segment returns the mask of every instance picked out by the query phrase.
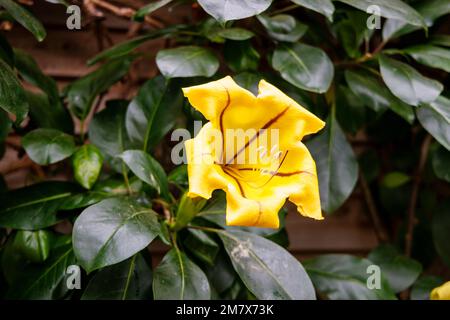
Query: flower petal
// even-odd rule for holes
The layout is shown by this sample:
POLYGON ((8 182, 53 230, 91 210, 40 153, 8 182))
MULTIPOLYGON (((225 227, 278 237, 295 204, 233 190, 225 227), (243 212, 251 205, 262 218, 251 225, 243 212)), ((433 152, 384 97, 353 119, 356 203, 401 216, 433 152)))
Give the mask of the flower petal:
POLYGON ((432 290, 430 297, 431 300, 450 300, 450 281, 432 290))

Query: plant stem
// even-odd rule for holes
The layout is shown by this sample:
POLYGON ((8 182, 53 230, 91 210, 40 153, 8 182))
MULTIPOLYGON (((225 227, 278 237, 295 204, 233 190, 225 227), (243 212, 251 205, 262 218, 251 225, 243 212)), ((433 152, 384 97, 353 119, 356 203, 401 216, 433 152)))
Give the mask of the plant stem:
POLYGON ((127 191, 130 196, 132 194, 132 190, 130 186, 128 175, 125 164, 122 160, 121 166, 122 164, 122 173, 124 180, 127 191))
POLYGON ((299 7, 299 5, 295 4, 291 4, 293 5, 290 5, 284 8, 277 10, 274 11, 270 13, 271 16, 279 14, 295 9, 299 7))
POLYGON ((389 242, 389 236, 385 229, 381 220, 380 216, 373 199, 372 194, 368 185, 367 181, 364 176, 360 170, 360 182, 364 195, 369 212, 378 240, 382 243, 389 242))
POLYGON ((428 133, 422 143, 420 153, 420 157, 418 165, 415 174, 415 178, 413 186, 409 205, 407 221, 407 230, 405 238, 405 255, 410 257, 412 252, 412 246, 414 229, 416 222, 416 209, 418 194, 422 178, 423 173, 429 152, 429 148, 432 138, 428 133))
POLYGON ((223 230, 221 229, 219 229, 207 227, 198 226, 188 225, 187 227, 189 228, 196 229, 204 231, 218 233, 223 232, 223 230))

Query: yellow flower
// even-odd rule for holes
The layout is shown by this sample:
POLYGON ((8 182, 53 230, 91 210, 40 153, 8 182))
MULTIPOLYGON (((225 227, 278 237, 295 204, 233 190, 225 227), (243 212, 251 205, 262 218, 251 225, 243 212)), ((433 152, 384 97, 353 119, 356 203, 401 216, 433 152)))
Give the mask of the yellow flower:
POLYGON ((430 297, 431 300, 450 300, 450 281, 432 290, 430 297))
POLYGON ((279 228, 278 210, 284 205, 287 198, 296 205, 299 212, 305 216, 317 219, 323 219, 321 211, 318 184, 315 163, 305 145, 300 142, 303 136, 317 132, 324 127, 324 122, 298 104, 274 86, 262 79, 259 83, 258 97, 238 85, 228 76, 222 79, 201 85, 184 88, 183 92, 193 107, 202 113, 209 122, 205 124, 195 138, 185 143, 188 165, 189 187, 188 196, 195 197, 210 198, 214 190, 221 189, 225 191, 227 200, 226 219, 227 225, 279 228))

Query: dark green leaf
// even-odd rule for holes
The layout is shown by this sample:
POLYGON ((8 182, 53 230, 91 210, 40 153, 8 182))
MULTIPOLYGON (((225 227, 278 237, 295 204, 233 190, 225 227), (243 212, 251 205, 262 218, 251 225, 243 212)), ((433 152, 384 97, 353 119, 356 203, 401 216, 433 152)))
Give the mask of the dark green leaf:
POLYGON ((146 247, 159 233, 159 226, 156 213, 150 208, 144 207, 134 200, 126 198, 111 198, 100 202, 84 210, 75 222, 73 230, 73 241, 75 254, 79 262, 88 272, 123 261, 146 247))
POLYGON ((208 49, 196 46, 184 46, 170 49, 164 49, 159 51, 156 57, 156 63, 160 71, 166 78, 185 77, 190 77, 201 76, 210 77, 215 74, 219 66, 219 62, 216 56, 208 49))
POLYGON ((188 229, 188 234, 186 238, 183 242, 184 246, 195 256, 202 261, 205 262, 211 266, 214 266, 216 257, 220 249, 218 245, 208 234, 201 230, 192 229, 188 229))
POLYGON ((169 182, 177 185, 184 188, 188 187, 188 179, 187 166, 188 165, 185 164, 178 166, 170 172, 168 176, 168 180, 169 182))
POLYGON ((444 262, 450 267, 450 243, 448 239, 448 230, 450 230, 450 201, 447 200, 438 207, 433 213, 432 224, 431 223, 433 239, 436 250, 444 262))
POLYGON ((136 97, 130 103, 127 110, 125 123, 128 134, 134 145, 141 147, 146 151, 149 151, 156 146, 163 137, 174 126, 176 119, 176 115, 180 112, 182 104, 182 95, 180 89, 173 80, 166 81, 163 77, 159 76, 146 82, 140 89, 136 97))
POLYGON ((419 121, 426 130, 443 146, 448 150, 450 150, 450 100, 440 95, 434 102, 424 105, 417 109, 416 113, 419 121))
POLYGON ((348 88, 342 85, 338 85, 336 92, 336 118, 341 125, 344 131, 348 131, 354 134, 362 127, 365 122, 366 118, 366 110, 362 100, 357 96, 348 88))
POLYGON ((299 5, 315 11, 324 15, 329 19, 327 20, 333 21, 333 13, 335 8, 331 0, 290 0, 293 2, 299 5))
POLYGON ((411 105, 417 106, 421 103, 429 103, 434 101, 440 94, 443 89, 442 84, 435 80, 422 76, 420 73, 410 66, 399 61, 381 55, 379 59, 380 65, 380 69, 382 77, 387 86, 394 95, 405 102, 411 105))
POLYGON ((423 277, 419 278, 413 286, 411 292, 410 296, 411 300, 429 300, 430 298, 430 294, 433 289, 443 284, 444 282, 442 278, 434 276, 421 276, 423 277))
POLYGON ((382 112, 388 108, 392 109, 396 113, 398 114, 411 124, 415 118, 413 109, 411 107, 395 97, 384 85, 379 79, 367 73, 346 70, 345 75, 346 80, 350 88, 364 103, 366 105, 377 112, 382 112))
POLYGON ((260 55, 256 49, 252 46, 250 41, 226 41, 224 48, 224 58, 228 66, 235 72, 240 72, 250 70, 256 70, 259 65, 260 55))
MULTIPOLYGON (((426 0, 420 2, 416 7, 418 13, 423 17, 425 22, 428 27, 430 27, 434 24, 434 20, 446 14, 450 13, 450 2, 447 0, 426 0)), ((398 37, 403 35, 420 29, 420 26, 417 26, 409 24, 405 21, 393 19, 387 19, 384 24, 382 33, 384 42, 393 37, 398 37)))
POLYGON ((134 14, 133 19, 134 20, 139 21, 143 21, 146 15, 147 15, 172 2, 172 0, 156 0, 158 1, 153 1, 150 3, 142 7, 134 14))
POLYGON ((383 275, 394 292, 398 293, 410 287, 417 279, 422 271, 422 267, 420 263, 399 253, 395 247, 388 245, 381 245, 371 252, 368 257, 369 260, 379 266, 383 275))
POLYGON ((195 263, 190 260, 184 252, 181 252, 175 248, 169 251, 155 270, 153 280, 153 292, 155 300, 203 300, 210 299, 210 288, 208 280, 203 272, 195 263))
POLYGON ((261 79, 261 75, 255 73, 247 72, 243 72, 233 76, 233 78, 237 84, 253 93, 256 96, 258 93, 258 86, 259 82, 261 79))
POLYGON ((65 90, 70 108, 79 119, 85 119, 89 113, 96 97, 101 93, 107 90, 115 83, 121 79, 127 72, 135 56, 128 56, 109 61, 94 71, 70 84, 65 90))
POLYGON ((46 36, 46 32, 43 26, 40 21, 35 18, 30 12, 25 9, 19 4, 12 0, 0 0, 0 6, 6 9, 7 12, 19 23, 29 31, 33 34, 38 41, 42 41, 46 36))
POLYGON ((19 230, 16 235, 14 241, 14 245, 15 249, 19 251, 22 255, 32 262, 39 263, 44 261, 48 258, 50 250, 50 245, 49 232, 45 230, 29 231, 23 230, 19 230))
POLYGON ((240 41, 247 40, 253 37, 254 33, 248 30, 241 28, 234 27, 232 28, 221 29, 216 32, 217 36, 221 37, 225 39, 240 41))
POLYGON ((438 35, 432 36, 430 40, 430 44, 447 47, 450 47, 450 35, 445 35, 441 34, 443 35, 438 35))
POLYGON ((211 0, 199 0, 198 2, 206 12, 212 16, 219 21, 223 23, 230 20, 236 20, 245 18, 253 16, 258 14, 266 10, 271 4, 273 0, 260 0, 256 1, 252 0, 225 0, 221 1, 211 0))
POLYGON ((39 93, 33 93, 28 91, 26 92, 29 108, 29 114, 32 121, 40 128, 56 129, 68 133, 73 133, 73 122, 69 112, 62 105, 59 100, 54 102, 50 101, 48 96, 45 94, 39 93))
POLYGON ((52 253, 50 258, 42 265, 34 268, 23 274, 23 278, 17 280, 15 284, 9 291, 7 298, 12 299, 36 299, 43 300, 58 299, 62 297, 64 293, 68 290, 65 282, 66 278, 66 273, 67 267, 76 263, 71 244, 59 248, 52 253))
POLYGON ((161 29, 152 31, 147 34, 134 38, 130 40, 119 43, 104 51, 87 61, 87 65, 92 65, 97 63, 100 61, 108 59, 108 60, 118 58, 124 56, 128 54, 141 45, 147 41, 161 37, 164 37, 176 32, 185 27, 181 25, 176 25, 161 29))
POLYGON ((11 68, 7 63, 0 59, 0 108, 15 115, 16 117, 16 123, 20 124, 26 116, 28 112, 28 105, 25 92, 16 76, 11 68))
POLYGON ((383 178, 382 183, 381 181, 382 186, 386 187, 387 188, 397 188, 411 181, 411 177, 403 172, 394 171, 386 174, 383 178))
POLYGON ((311 281, 299 261, 280 246, 266 239, 251 233, 239 231, 218 232, 221 239, 237 273, 250 291, 259 299, 263 300, 268 299, 287 299, 310 300, 315 299, 315 293, 311 281))
POLYGON ((327 254, 304 262, 304 265, 315 286, 316 290, 330 300, 392 300, 396 298, 394 293, 381 273, 381 288, 372 290, 368 288, 367 283, 369 277, 368 268, 373 264, 369 260, 348 255, 338 254, 327 254))
POLYGON ((418 62, 430 67, 440 69, 450 73, 450 49, 441 48, 436 46, 428 45, 416 45, 418 46, 409 47, 403 50, 408 54, 414 58, 418 62))
POLYGON ((32 56, 23 51, 19 49, 14 49, 15 59, 15 66, 21 75, 26 81, 35 86, 39 88, 45 93, 46 93, 49 99, 52 104, 60 104, 59 93, 56 82, 55 80, 43 74, 41 70, 36 62, 32 56))
POLYGON ((347 4, 365 12, 371 5, 375 5, 379 7, 379 14, 383 17, 398 20, 404 21, 410 24, 423 27, 427 26, 423 18, 418 12, 408 5, 402 1, 398 0, 337 0, 347 4))
POLYGON ((82 296, 83 300, 142 300, 151 298, 151 288, 152 278, 151 269, 141 254, 135 254, 132 258, 117 264, 104 268, 96 273, 88 285, 82 296))
POLYGON ((272 58, 272 67, 279 72, 283 78, 292 84, 300 88, 314 92, 323 93, 327 91, 333 78, 334 72, 333 64, 326 54, 322 49, 303 44, 297 43, 292 45, 288 45, 282 44, 276 48, 272 58))
POLYGON ((432 159, 432 165, 435 173, 437 177, 448 182, 450 182, 450 151, 442 147, 439 147, 434 153, 432 159))
POLYGON ((258 19, 263 25, 267 30, 269 35, 276 40, 290 42, 296 42, 307 32, 308 26, 301 23, 291 15, 283 14, 273 16, 259 15, 258 19))
POLYGON ((25 135, 22 140, 22 144, 30 158, 35 162, 42 165, 46 165, 58 162, 72 155, 76 151, 74 139, 72 136, 55 129, 36 129, 25 135))
POLYGON ((331 213, 338 209, 350 195, 357 181, 358 175, 358 164, 352 149, 333 114, 327 119, 327 126, 321 134, 309 142, 307 145, 312 155, 316 162, 319 181, 320 195, 322 208, 326 213, 331 213))
POLYGON ((67 198, 79 192, 78 186, 71 183, 65 182, 51 181, 53 182, 44 182, 5 193, 0 195, 0 226, 21 229, 35 230, 53 225, 59 220, 56 215, 57 212, 67 198))
POLYGON ((148 184, 156 190, 160 194, 167 199, 169 198, 169 191, 168 186, 167 177, 164 171, 159 162, 147 153, 141 150, 127 150, 119 156, 136 176, 140 179, 148 184))
POLYGON ((98 177, 100 173, 102 167, 103 161, 103 157, 98 148, 91 144, 86 144, 79 148, 74 154, 72 158, 72 162, 74 173, 74 177, 77 182, 82 186, 87 189, 91 189, 98 177))
POLYGON ((89 137, 91 142, 101 150, 103 154, 112 157, 116 157, 124 151, 131 145, 125 127, 125 115, 127 111, 126 103, 119 100, 116 100, 107 102, 107 108, 94 115, 89 127, 89 137))

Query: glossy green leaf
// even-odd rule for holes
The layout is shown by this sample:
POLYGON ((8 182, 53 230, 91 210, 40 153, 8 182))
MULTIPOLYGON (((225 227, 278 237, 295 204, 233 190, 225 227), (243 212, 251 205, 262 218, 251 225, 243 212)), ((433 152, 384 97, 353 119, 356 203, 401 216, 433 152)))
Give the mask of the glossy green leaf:
POLYGON ((235 72, 239 72, 251 70, 255 70, 259 67, 260 55, 256 49, 252 46, 250 41, 227 41, 224 46, 224 57, 225 61, 231 70, 235 72))
POLYGON ((448 150, 450 150, 450 100, 440 95, 434 102, 424 105, 417 109, 416 113, 419 121, 424 128, 443 146, 448 150))
POLYGON ((183 242, 184 246, 195 256, 202 261, 212 266, 215 264, 215 259, 220 249, 218 244, 205 232, 201 230, 192 229, 188 229, 188 234, 186 238, 183 242))
POLYGON ((16 281, 7 294, 7 299, 24 299, 41 300, 60 299, 68 289, 65 282, 67 276, 66 272, 68 266, 77 264, 75 258, 71 244, 57 248, 52 254, 50 258, 43 264, 28 270, 21 278, 16 281))
POLYGON ((410 24, 418 26, 425 27, 426 25, 424 20, 422 16, 414 9, 410 6, 404 2, 399 0, 337 0, 347 4, 365 12, 371 5, 375 5, 379 7, 379 14, 383 17, 398 20, 404 21, 410 24))
POLYGON ((143 84, 135 98, 129 104, 126 115, 125 123, 128 134, 132 143, 146 151, 149 151, 156 146, 159 142, 169 131, 174 126, 176 119, 176 115, 181 111, 183 98, 180 89, 173 80, 166 81, 163 77, 159 76, 150 80, 143 84))
POLYGON ((339 85, 336 90, 336 118, 339 123, 344 131, 354 134, 363 126, 366 120, 366 109, 362 99, 361 99, 356 95, 348 88, 342 85, 339 85))
POLYGON ((365 105, 377 112, 381 112, 389 108, 410 123, 414 121, 415 117, 413 109, 408 105, 397 98, 389 91, 381 81, 372 75, 367 73, 346 70, 345 75, 346 80, 350 88, 361 100, 365 105))
POLYGON ((116 100, 107 102, 107 108, 95 114, 89 126, 89 138, 92 143, 93 144, 98 147, 105 156, 116 157, 128 148, 131 144, 125 128, 125 115, 127 111, 126 101, 116 100))
POLYGON ((14 19, 29 31, 31 32, 38 41, 42 41, 46 36, 46 32, 43 26, 40 21, 35 18, 31 13, 13 0, 0 0, 0 6, 4 8, 14 19))
POLYGON ((81 300, 144 300, 151 298, 152 270, 141 254, 137 254, 129 259, 117 264, 107 267, 98 271, 90 281, 83 294, 81 300))
POLYGON ((32 262, 39 263, 44 261, 48 258, 50 250, 50 239, 49 232, 45 230, 30 231, 24 230, 19 230, 16 235, 14 241, 14 245, 15 249, 19 251, 25 257, 32 262))
POLYGON ((179 186, 184 188, 188 187, 188 179, 187 166, 188 165, 184 164, 174 168, 168 175, 168 181, 173 184, 175 184, 179 186))
POLYGON ((382 274, 381 273, 380 289, 372 290, 368 288, 367 281, 371 273, 368 273, 369 267, 374 264, 369 260, 353 256, 341 254, 327 254, 305 261, 304 265, 317 291, 325 297, 331 300, 351 300, 355 299, 362 300, 393 300, 397 298, 382 274))
POLYGON ((0 227, 6 227, 20 229, 34 230, 44 228, 56 224, 59 220, 56 214, 59 209, 67 198, 79 192, 78 187, 72 183, 55 181, 49 181, 14 190, 0 195, 0 227))
POLYGON ((448 182, 450 182, 450 151, 442 147, 439 147, 434 153, 432 159, 432 164, 434 172, 438 178, 439 178, 448 182))
POLYGON ((0 59, 0 107, 6 111, 11 113, 16 116, 16 123, 20 124, 26 116, 28 112, 28 105, 26 96, 25 92, 16 76, 11 68, 7 63, 0 59))
POLYGON ((319 181, 320 196, 322 208, 326 213, 331 213, 338 209, 350 195, 357 181, 358 175, 358 165, 356 158, 350 145, 347 141, 344 133, 332 114, 327 121, 327 125, 320 135, 311 140, 307 145, 316 163, 319 181))
POLYGON ((91 189, 100 174, 103 162, 103 157, 98 148, 91 144, 85 144, 77 150, 74 154, 72 158, 72 164, 74 172, 74 177, 77 182, 82 186, 87 189, 91 189))
MULTIPOLYGON (((424 1, 420 1, 415 7, 417 11, 423 18, 427 26, 430 27, 433 25, 435 20, 444 15, 450 13, 450 2, 447 0, 426 0, 424 1)), ((420 26, 413 25, 409 24, 405 21, 393 19, 387 19, 383 26, 382 34, 383 36, 383 40, 386 41, 392 38, 401 36, 420 29, 420 26)))
POLYGON ((231 20, 236 20, 245 18, 253 16, 259 14, 269 8, 273 0, 225 0, 221 1, 211 0, 198 0, 198 2, 206 12, 222 23, 231 20))
POLYGON ((23 78, 28 82, 41 89, 45 93, 47 94, 52 104, 60 104, 59 93, 56 82, 55 80, 47 76, 43 73, 38 65, 32 56, 22 50, 18 49, 14 49, 15 62, 15 66, 23 78))
POLYGON ((56 129, 69 134, 73 133, 74 126, 73 125, 73 121, 68 110, 64 108, 60 101, 51 101, 47 95, 42 93, 33 93, 27 90, 26 94, 29 107, 29 115, 32 122, 40 128, 56 129))
POLYGON ((305 300, 311 300, 315 299, 315 293, 311 281, 299 261, 296 259, 282 247, 264 238, 251 233, 239 231, 224 231, 218 233, 231 260, 236 271, 249 290, 259 299, 264 300, 269 299, 284 300, 282 299, 305 300))
POLYGON ((283 14, 273 16, 259 15, 258 19, 261 23, 266 29, 268 33, 273 39, 281 41, 292 42, 296 42, 307 32, 308 26, 301 23, 291 15, 283 14))
POLYGON ((140 36, 134 38, 117 44, 103 51, 97 55, 87 61, 87 65, 92 65, 104 60, 108 60, 118 58, 124 56, 128 54, 141 45, 146 42, 160 37, 164 37, 172 34, 184 28, 184 26, 180 25, 175 25, 169 27, 157 30, 152 31, 144 35, 140 36))
POLYGON ((240 41, 247 40, 253 37, 254 33, 246 29, 235 27, 231 28, 227 28, 218 30, 216 33, 219 37, 226 39, 240 41))
POLYGON ((333 13, 335 8, 331 0, 290 0, 293 2, 299 5, 307 8, 322 14, 327 17, 329 21, 333 21, 333 13))
POLYGON ((431 291, 435 288, 443 284, 444 282, 442 278, 435 276, 421 276, 416 282, 413 286, 411 290, 410 297, 411 300, 429 300, 430 298, 431 291))
POLYGON ((319 93, 323 93, 327 91, 333 78, 334 72, 334 68, 330 59, 322 49, 304 44, 297 43, 292 45, 288 45, 282 44, 276 48, 272 58, 272 67, 280 73, 283 79, 302 89, 319 93))
POLYGON ((156 57, 156 63, 160 71, 166 78, 185 77, 192 77, 201 76, 210 77, 215 74, 219 67, 219 61, 212 51, 208 49, 196 46, 182 46, 180 47, 160 50, 156 57))
POLYGON ((188 257, 185 253, 174 248, 169 251, 154 271, 153 284, 153 292, 155 300, 201 300, 210 299, 211 293, 209 283, 207 278, 203 271, 193 262, 188 257))
POLYGON ((147 15, 163 7, 173 1, 171 0, 156 0, 158 1, 153 1, 137 10, 133 17, 133 20, 139 21, 143 21, 146 15, 147 15))
POLYGON ((438 34, 440 35, 435 35, 431 37, 430 42, 430 44, 446 47, 450 47, 450 35, 438 34))
POLYGON ((418 62, 430 67, 440 69, 450 73, 450 49, 441 48, 436 46, 426 45, 416 45, 418 46, 409 47, 403 50, 408 54, 414 58, 418 62))
POLYGON ((398 293, 410 287, 417 279, 422 271, 422 265, 417 261, 400 254, 395 247, 388 245, 381 245, 374 250, 368 255, 368 259, 382 269, 380 270, 394 292, 398 293))
POLYGON ((429 103, 434 101, 440 94, 443 89, 442 84, 437 81, 421 75, 420 73, 410 66, 402 62, 381 55, 379 59, 382 78, 391 92, 400 99, 411 105, 417 106, 421 103, 429 103))
POLYGON ((390 172, 386 174, 383 178, 382 182, 381 182, 384 187, 391 188, 396 188, 401 186, 411 181, 411 177, 408 175, 402 172, 394 171, 395 172, 390 172))
POLYGON ((112 85, 118 81, 127 73, 130 66, 135 57, 130 55, 125 57, 109 61, 94 71, 83 77, 78 79, 69 85, 65 90, 70 108, 79 119, 85 119, 89 113, 96 97, 101 93, 109 89, 112 85))
POLYGON ((159 226, 156 213, 150 208, 144 207, 134 200, 127 198, 111 198, 100 202, 84 210, 75 222, 73 230, 73 239, 74 251, 78 261, 88 272, 123 261, 146 247, 159 233, 159 226))
POLYGON ((448 230, 450 230, 450 201, 446 200, 437 209, 433 211, 433 216, 431 225, 432 229, 433 241, 437 252, 444 262, 450 267, 450 243, 448 240, 448 230))
POLYGON ((136 176, 140 179, 148 184, 156 190, 160 194, 167 199, 169 196, 169 192, 167 180, 167 177, 160 163, 147 153, 141 150, 127 150, 119 156, 136 176))
POLYGON ((22 144, 30 158, 35 162, 41 165, 46 165, 58 162, 72 155, 76 151, 74 137, 55 129, 42 129, 44 128, 34 130, 25 135, 22 140, 22 144))

